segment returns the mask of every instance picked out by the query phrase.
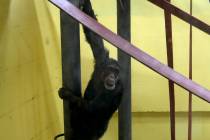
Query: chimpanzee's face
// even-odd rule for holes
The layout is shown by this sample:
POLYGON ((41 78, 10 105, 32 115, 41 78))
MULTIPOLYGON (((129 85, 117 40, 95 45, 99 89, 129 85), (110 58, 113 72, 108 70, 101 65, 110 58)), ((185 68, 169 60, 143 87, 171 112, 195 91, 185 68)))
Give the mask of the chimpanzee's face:
POLYGON ((120 69, 119 71, 119 66, 114 64, 111 64, 107 66, 106 67, 103 71, 102 77, 103 81, 103 82, 105 89, 110 90, 114 90, 116 87, 117 82, 118 84, 119 79, 119 75, 120 69))

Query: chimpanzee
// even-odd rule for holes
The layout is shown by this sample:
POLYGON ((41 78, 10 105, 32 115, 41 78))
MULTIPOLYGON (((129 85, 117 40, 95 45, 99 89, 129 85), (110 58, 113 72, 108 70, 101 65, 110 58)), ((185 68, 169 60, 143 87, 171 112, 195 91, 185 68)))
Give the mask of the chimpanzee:
MULTIPOLYGON (((109 52, 105 49, 102 38, 87 28, 87 27, 83 26, 84 31, 85 35, 87 41, 91 47, 95 61, 94 71, 89 82, 84 94, 84 97, 79 97, 75 96, 77 91, 73 91, 64 87, 59 90, 59 94, 60 98, 64 99, 69 101, 71 112, 70 120, 72 131, 70 140, 99 140, 106 130, 110 119, 113 114, 119 106, 122 98, 123 92, 123 87, 120 75, 120 67, 117 61, 109 57, 109 52)), ((90 0, 84 0, 81 6, 81 10, 90 16, 97 20, 91 5, 90 0)))

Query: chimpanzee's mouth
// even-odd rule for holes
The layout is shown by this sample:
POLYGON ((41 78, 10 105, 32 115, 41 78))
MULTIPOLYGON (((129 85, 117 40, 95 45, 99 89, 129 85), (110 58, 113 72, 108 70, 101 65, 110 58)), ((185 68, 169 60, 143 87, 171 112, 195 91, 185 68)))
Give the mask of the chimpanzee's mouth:
POLYGON ((108 79, 104 84, 105 88, 108 90, 114 90, 115 88, 115 80, 108 79))

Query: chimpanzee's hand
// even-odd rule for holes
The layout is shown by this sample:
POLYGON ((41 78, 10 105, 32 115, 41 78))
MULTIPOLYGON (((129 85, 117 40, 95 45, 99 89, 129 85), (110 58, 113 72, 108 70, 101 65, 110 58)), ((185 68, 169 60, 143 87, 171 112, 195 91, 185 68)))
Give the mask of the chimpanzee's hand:
POLYGON ((58 93, 60 98, 63 99, 67 99, 71 96, 72 92, 70 89, 63 87, 59 89, 58 93))
POLYGON ((85 100, 82 99, 84 98, 79 97, 74 95, 75 92, 74 92, 70 89, 63 87, 59 89, 58 94, 59 92, 59 97, 62 99, 67 100, 69 101, 70 107, 71 108, 79 109, 84 108, 85 105, 86 107, 86 103, 87 104, 85 100))

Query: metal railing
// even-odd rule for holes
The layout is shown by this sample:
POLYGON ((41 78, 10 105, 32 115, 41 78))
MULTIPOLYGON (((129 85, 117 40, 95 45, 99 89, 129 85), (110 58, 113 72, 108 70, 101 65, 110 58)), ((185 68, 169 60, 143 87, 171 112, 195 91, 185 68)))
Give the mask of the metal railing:
MULTIPOLYGON (((81 11, 78 7, 78 0, 50 0, 53 4, 62 10, 61 15, 61 32, 63 67, 63 73, 64 77, 63 84, 71 88, 80 90, 81 87, 80 82, 80 70, 79 37, 79 22, 91 30, 99 35, 104 39, 119 49, 118 54, 119 63, 122 63, 124 67, 123 72, 127 73, 128 71, 129 76, 123 77, 128 81, 127 99, 128 99, 121 108, 119 112, 124 111, 129 115, 120 117, 123 120, 118 122, 121 124, 128 124, 126 125, 119 125, 119 127, 122 127, 121 132, 119 132, 119 136, 120 140, 131 140, 131 110, 130 103, 131 105, 130 96, 131 89, 130 76, 130 57, 134 58, 138 61, 169 80, 169 93, 173 95, 170 99, 171 125, 171 139, 175 140, 175 109, 174 88, 173 84, 175 83, 180 86, 187 90, 191 93, 200 98, 210 103, 210 91, 193 81, 181 74, 173 70, 173 59, 172 40, 171 17, 171 13, 184 21, 210 35, 210 26, 204 22, 196 18, 173 5, 169 1, 165 0, 147 0, 149 1, 165 10, 166 45, 167 45, 168 66, 162 63, 153 57, 144 52, 133 45, 129 42, 130 40, 130 0, 121 0, 121 2, 126 3, 127 7, 123 7, 121 3, 118 0, 118 30, 119 36, 108 29, 81 11), (73 71, 71 67, 75 67, 73 71), (71 18, 67 17, 68 14, 71 18), (124 21, 125 23, 121 22, 124 21)), ((70 130, 68 122, 69 115, 69 111, 66 104, 69 103, 64 103, 64 124, 65 134, 65 139, 68 140, 68 136, 71 130, 70 130)), ((121 115, 126 113, 122 113, 121 115)))

